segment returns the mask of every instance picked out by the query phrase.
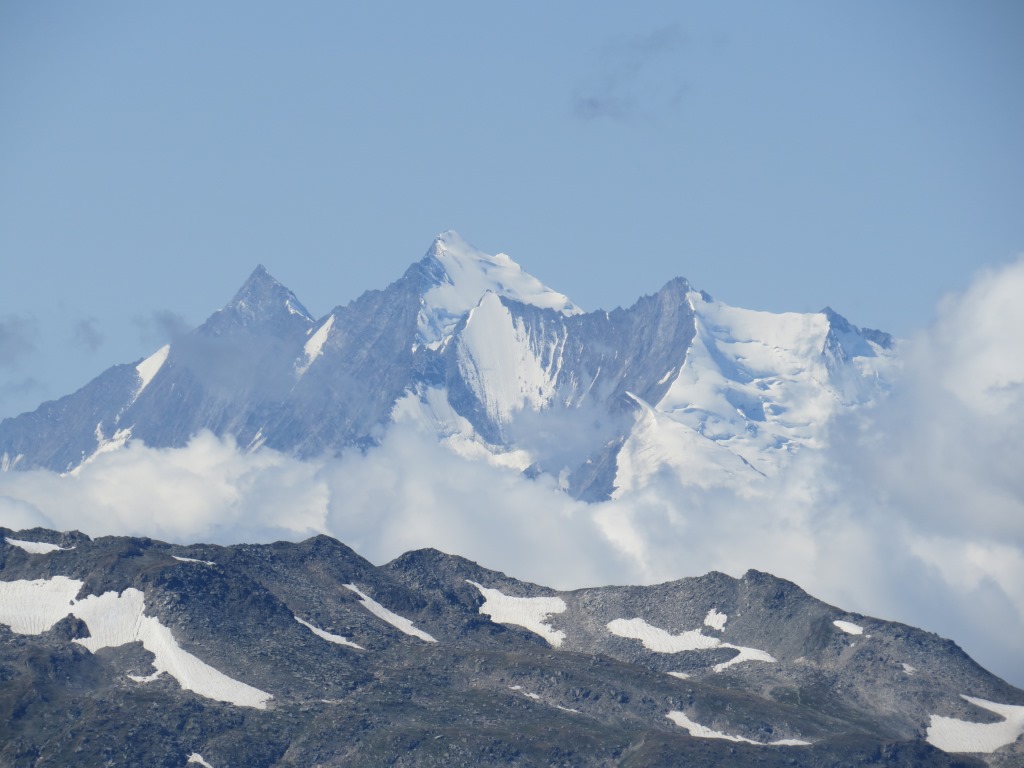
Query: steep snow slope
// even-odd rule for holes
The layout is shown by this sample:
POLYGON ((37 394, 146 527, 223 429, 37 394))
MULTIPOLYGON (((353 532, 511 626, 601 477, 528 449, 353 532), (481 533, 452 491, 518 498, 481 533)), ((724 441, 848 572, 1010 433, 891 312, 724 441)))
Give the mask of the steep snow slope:
POLYGON ((829 422, 840 410, 860 406, 883 394, 894 360, 891 337, 873 331, 863 332, 830 310, 811 314, 758 312, 729 306, 693 290, 686 295, 694 316, 695 338, 680 367, 663 397, 653 404, 641 403, 637 422, 618 456, 617 495, 642 485, 663 466, 694 485, 741 485, 776 473, 797 450, 824 446, 829 422))

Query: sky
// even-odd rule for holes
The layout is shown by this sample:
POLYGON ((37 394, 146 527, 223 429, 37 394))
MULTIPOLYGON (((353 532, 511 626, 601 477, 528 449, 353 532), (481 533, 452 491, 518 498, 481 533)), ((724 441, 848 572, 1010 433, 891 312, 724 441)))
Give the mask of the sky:
POLYGON ((3 3, 0 11, 0 418, 74 391, 111 364, 138 360, 226 303, 258 263, 291 288, 316 316, 399 277, 442 230, 454 229, 487 253, 503 252, 587 310, 627 306, 679 275, 727 303, 756 309, 815 311, 829 304, 857 324, 908 336, 929 323, 941 296, 965 289, 980 268, 1009 264, 1024 248, 1024 10, 1018 2, 762 2, 597 4, 333 3, 3 3))
POLYGON ((731 305, 776 311, 816 311, 828 304, 858 325, 881 328, 908 340, 907 371, 888 403, 837 429, 825 452, 809 453, 760 497, 743 499, 656 486, 629 501, 586 506, 518 474, 467 465, 418 434, 394 428, 376 452, 310 464, 268 451, 247 454, 208 433, 174 452, 137 445, 103 456, 73 478, 29 471, 0 477, 0 522, 225 543, 331 532, 377 563, 415 546, 438 546, 523 578, 564 587, 677 578, 717 568, 737 576, 752 566, 778 574, 849 610, 905 621, 954 638, 987 667, 1024 686, 1018 639, 1024 635, 1024 420, 1024 6, 1017 2, 758 2, 517 5, 454 3, 3 3, 0 14, 0 418, 73 391, 114 363, 136 361, 225 304, 260 262, 318 316, 400 276, 442 230, 454 229, 487 253, 503 252, 586 310, 628 305, 679 275, 731 305))

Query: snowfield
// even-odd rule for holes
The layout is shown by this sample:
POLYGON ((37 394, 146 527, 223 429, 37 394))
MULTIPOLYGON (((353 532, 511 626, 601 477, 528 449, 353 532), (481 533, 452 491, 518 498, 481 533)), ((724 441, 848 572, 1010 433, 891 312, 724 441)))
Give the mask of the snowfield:
POLYGON ((435 643, 436 639, 427 633, 415 627, 413 622, 387 609, 364 593, 355 584, 346 584, 345 587, 359 596, 363 606, 373 614, 407 635, 415 637, 426 642, 435 643))
POLYGON ((537 597, 529 598, 508 596, 495 589, 487 588, 473 581, 467 581, 479 590, 486 600, 479 608, 479 612, 488 616, 496 623, 509 624, 523 627, 541 636, 554 647, 560 647, 565 637, 565 632, 555 629, 546 623, 551 615, 564 612, 567 607, 564 601, 559 597, 537 597))
POLYGON ((549 404, 555 395, 561 356, 553 354, 546 362, 532 349, 528 330, 521 320, 515 320, 496 294, 488 292, 484 295, 477 306, 470 311, 456 347, 460 373, 478 399, 484 404, 489 417, 496 423, 509 423, 516 412, 528 408, 537 411, 549 404))
POLYGON ((214 566, 217 564, 215 562, 198 559, 172 555, 174 559, 181 562, 202 564, 208 566, 214 566))
POLYGON ((19 548, 31 554, 47 554, 56 551, 66 550, 58 545, 42 542, 34 542, 19 540, 8 538, 3 538, 6 543, 19 548))
POLYGON ((145 615, 144 593, 133 588, 77 600, 76 596, 83 586, 82 582, 61 576, 28 581, 0 582, 0 622, 8 625, 12 631, 22 634, 41 634, 69 614, 84 620, 91 636, 72 640, 91 651, 138 642, 154 655, 154 673, 148 677, 132 676, 135 682, 153 680, 164 672, 175 678, 181 687, 204 697, 243 706, 265 709, 271 695, 227 676, 182 649, 168 627, 163 626, 156 617, 145 615))
POLYGON ((640 640, 644 647, 658 653, 675 653, 687 651, 727 648, 736 650, 739 654, 727 661, 713 666, 714 671, 720 672, 734 665, 748 661, 758 661, 772 663, 777 661, 774 657, 762 650, 725 643, 718 638, 704 635, 700 629, 685 631, 675 636, 664 630, 649 624, 642 618, 618 619, 608 623, 607 628, 611 633, 621 637, 640 640))
POLYGON ((670 711, 666 716, 677 725, 687 730, 691 736, 699 738, 721 739, 739 743, 745 743, 763 746, 810 746, 810 742, 794 739, 786 739, 770 742, 758 742, 745 737, 723 733, 699 724, 691 720, 682 711, 670 711))
POLYGON ((862 635, 864 631, 862 627, 854 623, 842 620, 836 620, 832 622, 837 628, 850 635, 862 635))
POLYGON ((333 326, 335 316, 331 314, 318 330, 317 329, 307 341, 304 346, 304 358, 301 362, 296 364, 296 374, 298 378, 302 377, 310 367, 322 353, 323 347, 333 326))
POLYGON ((723 631, 728 617, 726 614, 718 612, 713 608, 709 610, 709 611, 704 620, 704 625, 710 627, 719 631, 723 631))
POLYGON ((894 354, 875 343, 847 333, 843 338, 854 373, 827 355, 833 329, 827 313, 775 313, 749 310, 726 305, 699 291, 690 290, 686 296, 694 315, 695 337, 678 370, 668 371, 662 381, 672 381, 660 401, 648 403, 635 397, 640 408, 637 424, 619 452, 615 498, 647 484, 664 466, 695 487, 743 486, 777 474, 800 448, 821 448, 825 442, 824 427, 840 408, 871 402, 878 394, 880 383, 894 364, 894 354))
POLYGON ((72 612, 76 597, 83 583, 63 576, 57 576, 50 579, 25 580, 6 582, 0 582, 0 623, 8 625, 13 632, 20 634, 41 634, 72 612))
POLYGON ((1024 734, 1024 706, 1000 704, 962 694, 962 698, 976 706, 1002 716, 1004 721, 993 723, 976 723, 943 716, 932 715, 925 739, 934 746, 948 753, 991 753, 1004 746, 1011 744, 1024 734))
POLYGON ((294 615, 296 622, 309 629, 314 634, 323 639, 333 643, 342 645, 361 650, 365 650, 359 645, 342 636, 333 634, 325 631, 302 619, 294 615))
POLYGON ((167 359, 170 349, 170 345, 164 345, 160 349, 137 365, 136 369, 139 379, 139 383, 133 398, 132 403, 142 393, 163 366, 167 359))

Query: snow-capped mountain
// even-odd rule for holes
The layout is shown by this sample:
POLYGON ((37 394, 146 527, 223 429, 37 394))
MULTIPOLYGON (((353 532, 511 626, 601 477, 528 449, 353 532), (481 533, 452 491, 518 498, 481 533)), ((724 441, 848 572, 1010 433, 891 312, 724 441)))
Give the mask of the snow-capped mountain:
POLYGON ((777 472, 794 452, 821 447, 835 414, 866 404, 885 390, 895 358, 889 335, 856 327, 830 309, 811 314, 757 312, 726 306, 679 277, 627 309, 586 312, 530 275, 507 256, 484 254, 448 231, 394 283, 314 319, 293 293, 258 266, 232 300, 201 326, 140 362, 112 367, 77 392, 0 424, 0 455, 4 469, 47 468, 66 473, 135 439, 154 447, 182 446, 201 429, 233 436, 244 450, 266 446, 302 457, 372 447, 395 421, 417 423, 459 454, 554 477, 574 496, 593 501, 627 493, 665 470, 694 485, 742 485, 777 472))
POLYGON ((1024 693, 981 669, 952 642, 908 626, 842 610, 815 599, 790 582, 754 570, 734 579, 719 572, 646 587, 603 587, 563 592, 527 583, 433 549, 409 552, 378 568, 336 540, 322 535, 300 543, 228 546, 167 544, 154 540, 0 528, 0 764, 14 766, 268 766, 489 765, 634 766, 910 766, 1011 768, 1024 759, 1024 693))

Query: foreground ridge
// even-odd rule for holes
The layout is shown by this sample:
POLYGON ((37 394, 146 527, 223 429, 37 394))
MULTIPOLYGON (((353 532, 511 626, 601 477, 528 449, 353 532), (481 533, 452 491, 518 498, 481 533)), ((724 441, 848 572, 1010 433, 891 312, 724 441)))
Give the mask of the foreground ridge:
POLYGON ((335 539, 321 535, 300 543, 180 546, 147 539, 0 528, 0 763, 14 765, 204 764, 221 765, 646 765, 731 766, 922 765, 1019 765, 1024 753, 1024 693, 981 669, 952 642, 907 626, 844 611, 816 600, 791 583, 754 570, 737 579, 718 573, 646 587, 601 587, 562 592, 526 583, 437 550, 414 550, 378 568, 335 539))

